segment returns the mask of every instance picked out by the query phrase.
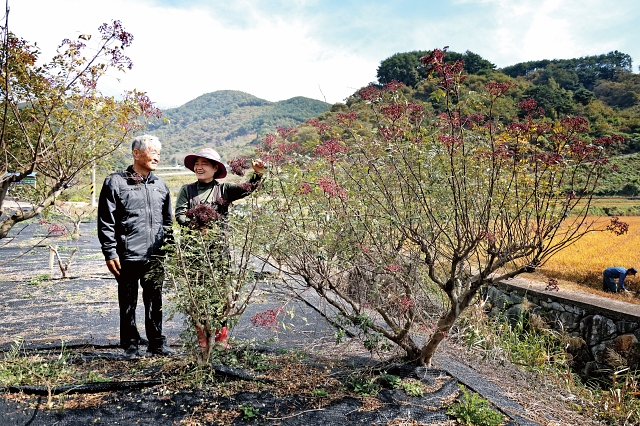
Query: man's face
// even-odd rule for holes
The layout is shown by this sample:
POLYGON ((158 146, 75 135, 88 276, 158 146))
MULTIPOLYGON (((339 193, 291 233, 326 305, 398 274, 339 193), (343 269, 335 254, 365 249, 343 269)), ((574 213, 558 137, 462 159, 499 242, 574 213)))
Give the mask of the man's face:
POLYGON ((134 169, 142 171, 148 173, 155 170, 160 160, 160 151, 156 147, 150 146, 145 150, 139 150, 137 149, 133 150, 134 164, 134 169))

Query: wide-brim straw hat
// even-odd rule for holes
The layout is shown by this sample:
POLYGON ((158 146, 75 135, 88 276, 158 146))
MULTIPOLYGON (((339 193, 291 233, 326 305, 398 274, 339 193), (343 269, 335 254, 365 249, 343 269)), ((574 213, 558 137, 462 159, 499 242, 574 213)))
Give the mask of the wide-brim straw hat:
POLYGON ((189 170, 194 171, 195 163, 198 157, 205 158, 217 164, 218 168, 214 176, 215 179, 222 179, 227 175, 227 171, 225 165, 221 162, 221 158, 218 152, 210 148, 204 148, 196 154, 191 154, 187 155, 184 159, 184 164, 189 170))

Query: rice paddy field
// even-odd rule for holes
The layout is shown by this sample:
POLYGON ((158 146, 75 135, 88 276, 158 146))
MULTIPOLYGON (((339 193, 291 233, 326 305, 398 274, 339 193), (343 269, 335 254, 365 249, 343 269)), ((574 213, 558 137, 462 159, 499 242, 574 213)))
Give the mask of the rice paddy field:
MULTIPOLYGON (((640 270, 640 216, 621 216, 620 220, 629 224, 628 233, 618 236, 609 232, 592 231, 575 243, 561 251, 544 264, 538 271, 545 276, 572 282, 587 287, 600 290, 602 286, 602 271, 608 267, 615 266, 622 266, 628 268, 634 266, 640 270)), ((635 291, 640 291, 640 274, 635 277, 629 277, 625 282, 628 289, 635 291)), ((605 226, 610 221, 610 217, 596 217, 596 228, 605 226)))

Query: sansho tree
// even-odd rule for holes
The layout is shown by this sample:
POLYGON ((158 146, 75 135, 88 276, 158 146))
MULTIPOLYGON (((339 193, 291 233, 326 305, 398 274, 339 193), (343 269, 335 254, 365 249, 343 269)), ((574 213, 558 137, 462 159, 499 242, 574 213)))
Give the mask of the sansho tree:
MULTIPOLYGON (((169 312, 174 313, 179 312, 185 316, 185 339, 194 343, 196 360, 201 366, 208 363, 217 340, 224 326, 231 328, 245 311, 257 286, 255 263, 252 253, 257 252, 256 246, 260 230, 257 226, 261 210, 255 194, 243 199, 240 205, 230 208, 228 215, 217 213, 216 207, 224 209, 231 207, 222 197, 210 203, 202 203, 184 212, 190 220, 186 227, 174 222, 170 241, 165 247, 166 253, 163 266, 168 285, 173 291, 169 298, 169 312)), ((230 161, 232 173, 244 176, 247 159, 240 158, 230 161)), ((250 193, 261 187, 260 183, 245 182, 242 186, 250 193)), ((223 339, 221 346, 226 345, 223 339)))
POLYGON ((132 62, 123 52, 132 42, 133 36, 125 31, 119 20, 99 27, 99 39, 94 44, 91 35, 80 35, 77 40, 63 40, 51 62, 39 64, 40 51, 37 47, 11 33, 8 27, 9 10, 7 5, 4 25, 0 27, 0 152, 2 163, 0 174, 0 205, 4 200, 12 184, 22 182, 30 173, 37 173, 37 186, 17 185, 15 189, 22 200, 32 203, 30 208, 14 211, 0 222, 0 238, 5 237, 13 225, 37 215, 53 203, 65 189, 77 183, 83 171, 105 158, 144 126, 146 120, 161 115, 143 92, 131 91, 118 98, 103 95, 98 86, 99 79, 111 70, 122 72, 132 68, 132 62))
MULTIPOLYGON (((440 89, 432 95, 444 100, 445 110, 431 117, 421 103, 406 101, 401 84, 363 88, 348 103, 350 108, 323 121, 312 120, 307 123, 317 129, 318 140, 295 144, 295 129, 279 129, 279 135, 269 135, 263 143, 262 157, 271 163, 269 178, 265 181, 264 224, 268 238, 261 246, 268 248, 263 255, 315 291, 337 312, 339 320, 361 329, 366 347, 373 350, 391 342, 405 351, 408 361, 430 366, 435 350, 483 286, 516 276, 544 264, 548 258, 595 228, 587 213, 594 189, 608 169, 607 148, 621 140, 614 136, 587 141, 588 122, 580 117, 565 117, 554 122, 544 118, 544 113, 531 99, 521 102, 522 118, 507 119, 494 116, 494 108, 511 86, 504 83, 488 83, 484 92, 465 93, 461 88, 464 78, 462 62, 444 63, 444 51, 437 49, 422 59, 432 78, 438 78, 440 89)), ((615 219, 603 230, 624 233, 627 225, 615 219)))

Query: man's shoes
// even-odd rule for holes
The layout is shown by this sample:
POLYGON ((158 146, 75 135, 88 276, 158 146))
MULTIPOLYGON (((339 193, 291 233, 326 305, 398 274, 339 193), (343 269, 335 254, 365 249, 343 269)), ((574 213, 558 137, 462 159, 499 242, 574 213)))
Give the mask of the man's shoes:
POLYGON ((173 350, 172 350, 166 343, 161 346, 156 348, 148 348, 147 352, 153 355, 160 356, 172 356, 176 354, 177 353, 173 350))
POLYGON ((125 351, 123 355, 122 356, 123 359, 130 360, 138 358, 140 354, 136 345, 130 345, 125 351))
POLYGON ((149 344, 148 340, 146 338, 140 337, 138 343, 140 344, 138 345, 148 346, 149 344))

